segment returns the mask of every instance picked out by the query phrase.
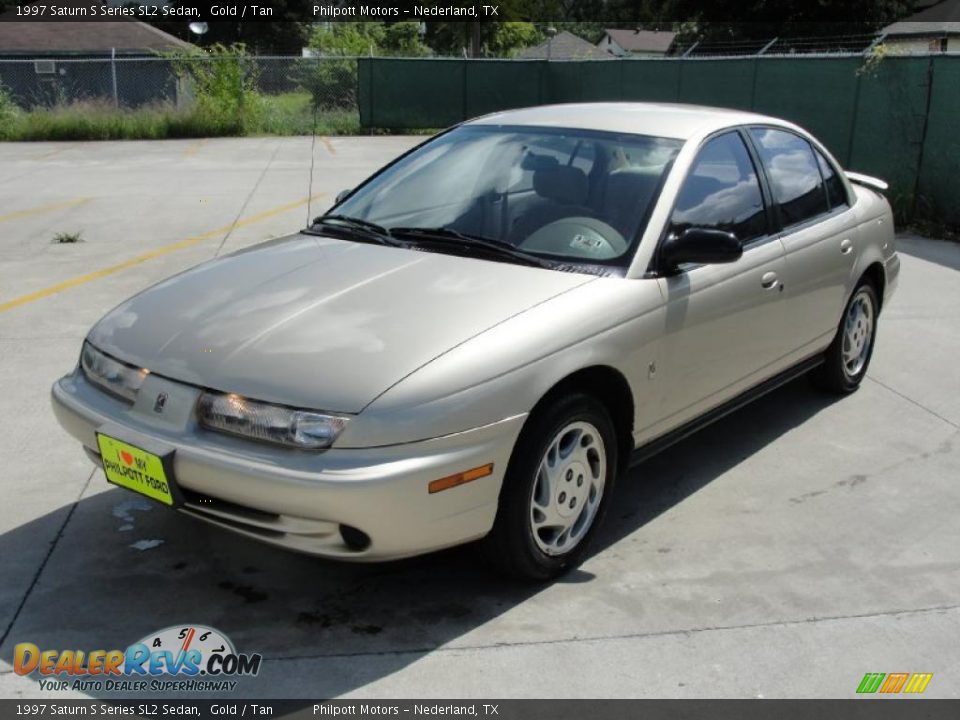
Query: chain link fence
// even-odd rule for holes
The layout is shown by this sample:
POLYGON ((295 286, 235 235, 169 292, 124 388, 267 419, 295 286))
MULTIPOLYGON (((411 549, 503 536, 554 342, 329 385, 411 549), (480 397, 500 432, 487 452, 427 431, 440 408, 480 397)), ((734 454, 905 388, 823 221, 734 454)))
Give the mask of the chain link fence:
POLYGON ((346 126, 359 128, 356 58, 276 57, 230 55, 221 57, 149 57, 0 59, 0 100, 25 113, 78 112, 165 113, 169 116, 193 114, 203 108, 227 118, 242 111, 244 122, 252 122, 251 132, 310 133, 316 118, 321 121, 339 118, 346 126))

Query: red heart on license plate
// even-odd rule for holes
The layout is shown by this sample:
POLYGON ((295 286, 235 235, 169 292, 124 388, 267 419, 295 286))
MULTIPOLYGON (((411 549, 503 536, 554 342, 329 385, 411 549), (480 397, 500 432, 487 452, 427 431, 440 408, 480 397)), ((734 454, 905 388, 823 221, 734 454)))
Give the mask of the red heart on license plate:
POLYGON ((130 465, 132 464, 134 458, 131 454, 125 451, 121 451, 120 454, 121 458, 125 464, 130 465))

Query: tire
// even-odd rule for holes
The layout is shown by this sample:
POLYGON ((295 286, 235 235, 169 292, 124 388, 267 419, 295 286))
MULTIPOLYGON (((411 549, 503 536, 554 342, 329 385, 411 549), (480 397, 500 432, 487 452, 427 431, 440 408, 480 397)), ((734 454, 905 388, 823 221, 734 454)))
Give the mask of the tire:
POLYGON ((877 332, 877 321, 880 307, 876 289, 870 281, 864 279, 858 284, 845 308, 834 339, 825 354, 825 361, 811 376, 817 386, 826 391, 841 395, 850 394, 856 390, 865 376, 871 359, 877 332))
POLYGON ((602 523, 616 477, 618 464, 616 438, 613 424, 604 406, 590 395, 578 393, 551 400, 530 417, 514 448, 500 494, 498 510, 492 531, 481 543, 481 550, 489 562, 501 573, 530 580, 548 580, 576 567, 584 558, 597 529, 602 523))

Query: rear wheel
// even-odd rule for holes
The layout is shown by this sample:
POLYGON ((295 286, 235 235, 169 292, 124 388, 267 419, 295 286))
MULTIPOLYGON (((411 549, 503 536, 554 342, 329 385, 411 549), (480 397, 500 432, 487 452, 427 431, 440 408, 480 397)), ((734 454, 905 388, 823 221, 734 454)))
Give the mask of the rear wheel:
POLYGON ((813 377, 817 385, 828 391, 840 394, 847 394, 856 390, 867 372, 875 341, 879 306, 877 293, 872 283, 864 279, 856 288, 846 307, 835 337, 825 355, 825 361, 815 372, 813 377))
POLYGON ((517 443, 505 478, 494 528, 482 544, 484 553, 493 565, 507 574, 538 580, 554 577, 577 565, 585 556, 591 539, 602 520, 615 478, 617 463, 616 435, 606 409, 595 399, 582 393, 556 399, 532 416, 517 443))

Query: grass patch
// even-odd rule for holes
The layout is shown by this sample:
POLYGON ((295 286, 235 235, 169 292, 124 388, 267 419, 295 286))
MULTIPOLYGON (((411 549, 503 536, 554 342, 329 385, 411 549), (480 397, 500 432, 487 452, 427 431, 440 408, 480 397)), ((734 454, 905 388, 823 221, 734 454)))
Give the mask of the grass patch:
POLYGON ((59 232, 54 235, 53 242, 57 244, 73 244, 82 242, 82 232, 59 232))
MULTIPOLYGON (((253 134, 278 135, 308 135, 314 133, 314 113, 311 95, 306 92, 295 92, 262 97, 257 120, 253 124, 253 134)), ((356 110, 340 109, 319 109, 316 114, 316 133, 323 135, 354 135, 361 134, 359 114, 356 110)))
MULTIPOLYGON (((218 112, 202 104, 186 109, 180 109, 168 104, 151 105, 133 109, 117 108, 108 103, 87 101, 8 114, 0 125, 0 141, 161 139, 258 135, 310 135, 315 125, 310 93, 302 92, 258 96, 255 111, 240 115, 218 112)), ((359 115, 355 110, 321 110, 317 113, 316 128, 317 134, 332 135, 361 134, 359 115)))

